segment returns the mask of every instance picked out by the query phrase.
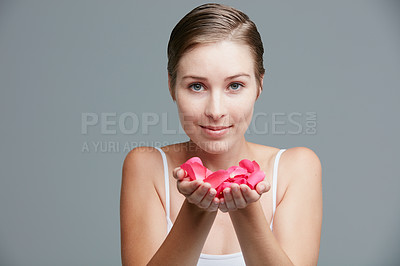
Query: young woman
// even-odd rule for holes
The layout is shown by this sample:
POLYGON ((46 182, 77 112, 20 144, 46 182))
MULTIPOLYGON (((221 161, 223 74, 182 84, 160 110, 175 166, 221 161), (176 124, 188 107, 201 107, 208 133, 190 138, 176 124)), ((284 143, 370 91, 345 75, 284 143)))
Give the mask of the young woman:
POLYGON ((181 123, 190 141, 158 148, 148 147, 139 147, 132 150, 124 160, 121 193, 121 252, 123 265, 306 265, 316 265, 318 260, 322 218, 321 162, 312 150, 302 147, 291 148, 286 150, 247 142, 244 135, 251 121, 255 102, 261 93, 264 73, 263 62, 263 45, 255 24, 242 12, 230 7, 217 4, 205 4, 194 9, 183 18, 172 31, 168 46, 168 76, 170 93, 178 108, 181 123), (256 160, 266 177, 253 190, 244 184, 233 184, 223 190, 223 198, 219 197, 209 183, 200 180, 190 181, 185 170, 178 167, 193 157, 199 157, 207 168, 214 172, 238 164, 243 159, 256 160))

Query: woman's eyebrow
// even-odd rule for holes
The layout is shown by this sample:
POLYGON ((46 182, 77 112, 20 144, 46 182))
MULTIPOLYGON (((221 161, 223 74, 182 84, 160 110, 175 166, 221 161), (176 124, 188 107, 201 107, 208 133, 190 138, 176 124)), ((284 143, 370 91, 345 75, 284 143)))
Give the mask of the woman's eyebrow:
POLYGON ((250 78, 251 76, 249 74, 245 73, 241 73, 234 75, 226 78, 225 81, 233 79, 244 76, 250 78))
MULTIPOLYGON (((245 73, 238 73, 238 74, 225 78, 225 81, 233 79, 244 76, 245 77, 246 77, 250 78, 251 76, 249 74, 245 73)), ((206 77, 202 77, 190 75, 187 75, 182 78, 183 79, 189 79, 187 78, 194 79, 203 80, 207 80, 207 78, 206 77)))

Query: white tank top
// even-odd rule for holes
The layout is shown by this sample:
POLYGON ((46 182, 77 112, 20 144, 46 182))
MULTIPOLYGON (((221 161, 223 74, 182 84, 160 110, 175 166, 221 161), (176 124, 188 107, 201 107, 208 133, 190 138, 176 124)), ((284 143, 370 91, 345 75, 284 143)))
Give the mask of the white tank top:
MULTIPOLYGON (((244 259, 242 252, 220 255, 207 254, 201 253, 198 261, 198 266, 216 266, 214 265, 222 266, 226 265, 233 266, 239 266, 246 265, 244 259)), ((169 178, 169 173, 167 159, 165 153, 158 147, 154 147, 161 152, 163 161, 165 182, 166 206, 167 233, 169 233, 173 225, 173 224, 170 218, 170 201, 169 178)), ((273 212, 273 217, 270 226, 271 231, 273 231, 273 222, 276 206, 277 177, 278 173, 278 167, 279 161, 281 154, 287 149, 281 149, 277 154, 275 158, 274 164, 272 184, 273 212)))

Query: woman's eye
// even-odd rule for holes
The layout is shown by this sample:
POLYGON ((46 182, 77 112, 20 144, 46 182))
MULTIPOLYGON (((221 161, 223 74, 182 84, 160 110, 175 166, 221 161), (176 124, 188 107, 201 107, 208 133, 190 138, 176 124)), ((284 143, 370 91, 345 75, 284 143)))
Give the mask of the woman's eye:
POLYGON ((193 90, 196 91, 200 91, 203 87, 202 85, 198 83, 193 83, 195 84, 191 84, 189 87, 193 90))
POLYGON ((237 91, 235 90, 239 90, 242 85, 238 83, 232 83, 230 86, 231 89, 237 91))

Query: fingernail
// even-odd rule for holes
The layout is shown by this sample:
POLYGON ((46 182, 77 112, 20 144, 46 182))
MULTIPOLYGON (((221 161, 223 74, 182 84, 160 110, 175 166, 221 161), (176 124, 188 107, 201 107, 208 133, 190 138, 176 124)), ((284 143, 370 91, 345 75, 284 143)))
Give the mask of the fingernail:
POLYGON ((260 191, 263 192, 267 189, 266 188, 265 185, 261 184, 260 185, 260 191))

